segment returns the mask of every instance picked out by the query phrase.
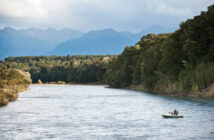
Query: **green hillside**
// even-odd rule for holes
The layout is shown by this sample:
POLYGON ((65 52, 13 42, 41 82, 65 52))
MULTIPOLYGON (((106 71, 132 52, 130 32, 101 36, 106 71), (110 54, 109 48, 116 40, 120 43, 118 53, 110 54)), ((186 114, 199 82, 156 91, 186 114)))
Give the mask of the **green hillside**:
POLYGON ((214 81, 214 5, 211 5, 206 12, 201 12, 201 14, 180 24, 180 29, 170 34, 149 34, 141 38, 141 40, 134 46, 130 47, 126 47, 122 54, 108 64, 107 70, 105 74, 105 80, 111 87, 132 88, 155 93, 175 95, 180 95, 203 96, 204 92, 209 92, 207 96, 214 96, 214 89, 212 85, 214 81))

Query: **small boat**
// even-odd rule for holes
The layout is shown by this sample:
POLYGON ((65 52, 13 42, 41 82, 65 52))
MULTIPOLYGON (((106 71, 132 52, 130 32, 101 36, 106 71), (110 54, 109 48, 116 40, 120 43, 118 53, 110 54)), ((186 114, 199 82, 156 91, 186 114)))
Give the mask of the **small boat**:
POLYGON ((161 116, 164 118, 183 118, 183 116, 181 115, 168 114, 164 115, 161 116))

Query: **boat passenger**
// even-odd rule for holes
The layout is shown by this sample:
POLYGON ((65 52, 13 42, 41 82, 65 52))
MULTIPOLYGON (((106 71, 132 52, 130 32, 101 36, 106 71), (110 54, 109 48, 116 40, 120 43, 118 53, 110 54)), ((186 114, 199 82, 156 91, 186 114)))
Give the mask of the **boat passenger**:
POLYGON ((174 115, 178 115, 178 112, 175 108, 174 111, 174 115))

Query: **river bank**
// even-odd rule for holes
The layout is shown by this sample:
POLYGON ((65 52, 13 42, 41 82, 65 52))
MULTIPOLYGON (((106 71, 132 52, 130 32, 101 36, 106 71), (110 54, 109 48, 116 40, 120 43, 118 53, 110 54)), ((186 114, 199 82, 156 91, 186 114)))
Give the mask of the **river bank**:
POLYGON ((32 83, 32 85, 104 85, 106 84, 102 81, 98 82, 82 83, 76 83, 74 82, 66 83, 63 81, 57 81, 59 82, 54 82, 40 83, 32 83))
POLYGON ((154 94, 170 96, 181 97, 188 97, 195 98, 210 99, 214 99, 214 83, 212 84, 206 88, 200 91, 198 91, 190 93, 185 93, 178 90, 177 91, 175 90, 170 91, 170 90, 162 88, 163 89, 153 90, 155 91, 150 91, 146 90, 143 86, 139 85, 138 86, 134 85, 136 86, 131 86, 124 89, 129 89, 133 90, 140 91, 148 92, 154 94))
POLYGON ((27 72, 23 72, 19 70, 10 69, 10 70, 5 69, 1 71, 0 86, 0 106, 3 106, 8 104, 9 102, 17 100, 18 96, 18 92, 22 92, 28 90, 28 88, 31 82, 30 74, 27 72))

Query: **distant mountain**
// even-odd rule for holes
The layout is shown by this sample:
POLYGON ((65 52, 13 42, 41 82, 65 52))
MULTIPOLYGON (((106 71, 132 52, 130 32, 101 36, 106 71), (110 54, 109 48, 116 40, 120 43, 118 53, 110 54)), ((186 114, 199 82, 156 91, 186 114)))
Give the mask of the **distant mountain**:
MULTIPOLYGON (((29 36, 33 38, 49 42, 50 43, 52 43, 52 45, 56 45, 57 44, 65 41, 72 38, 79 38, 83 33, 77 30, 69 29, 71 28, 66 28, 59 30, 53 29, 55 28, 50 28, 43 30, 35 28, 28 28, 30 29, 20 30, 20 32, 21 32, 28 35, 29 36)), ((51 46, 51 48, 54 48, 54 46, 51 46)))
POLYGON ((52 54, 59 55, 81 55, 92 54, 99 55, 116 54, 120 54, 126 46, 134 45, 137 41, 139 41, 141 37, 149 33, 157 33, 155 34, 162 33, 168 33, 174 31, 174 29, 166 29, 158 25, 154 25, 147 29, 143 30, 137 34, 133 34, 129 32, 118 32, 112 29, 108 29, 95 31, 91 31, 81 37, 77 39, 71 39, 58 45, 54 50, 47 54, 50 55, 54 55, 52 54))
POLYGON ((108 29, 93 31, 87 33, 83 33, 79 31, 70 29, 68 28, 60 30, 52 29, 54 28, 42 29, 32 28, 17 30, 8 27, 0 30, 0 59, 4 59, 5 57, 14 56, 25 56, 48 55, 54 55, 52 54, 59 55, 86 55, 95 54, 99 55, 114 54, 120 54, 123 50, 125 46, 134 45, 138 41, 139 41, 141 37, 149 33, 166 33, 174 31, 176 29, 166 29, 158 25, 154 25, 136 34, 128 32, 118 32, 112 29, 108 29))
POLYGON ((81 36, 83 34, 79 31, 70 29, 66 29, 58 30, 50 28, 45 30, 33 28, 18 30, 8 27, 7 27, 2 30, 0 30, 0 59, 4 59, 5 57, 12 56, 40 55, 44 55, 45 54, 49 51, 53 49, 60 43, 72 38, 77 38, 81 36))
POLYGON ((116 54, 120 54, 124 48, 124 47, 128 45, 132 45, 137 41, 140 39, 134 34, 129 33, 131 32, 118 32, 112 29, 103 29, 105 30, 91 31, 81 37, 77 39, 72 39, 60 44, 52 51, 48 54, 50 55, 54 54, 59 55, 86 55, 86 54, 90 55, 92 54, 97 55, 116 54))

